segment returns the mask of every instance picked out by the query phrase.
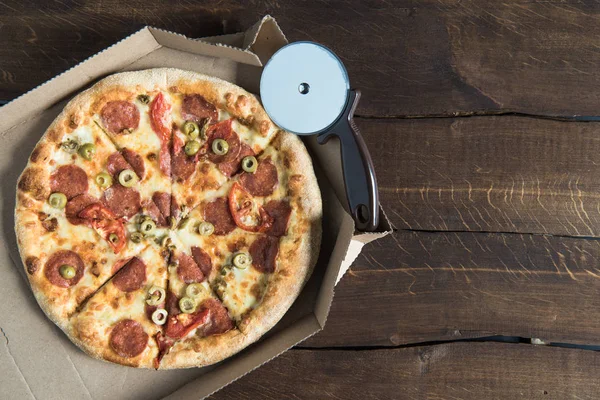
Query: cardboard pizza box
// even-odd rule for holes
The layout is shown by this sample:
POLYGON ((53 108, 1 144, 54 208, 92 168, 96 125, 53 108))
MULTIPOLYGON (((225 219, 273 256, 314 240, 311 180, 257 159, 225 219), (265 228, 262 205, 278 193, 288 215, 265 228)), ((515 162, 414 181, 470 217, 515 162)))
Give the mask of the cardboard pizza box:
POLYGON ((80 350, 45 316, 33 297, 19 257, 14 230, 14 213, 16 181, 36 143, 70 98, 105 76, 120 71, 162 67, 174 67, 201 72, 233 82, 254 93, 258 93, 262 65, 287 41, 274 19, 267 15, 248 31, 232 35, 195 39, 150 27, 142 29, 0 108, 0 170, 2 184, 0 233, 4 244, 0 253, 0 398, 27 399, 143 398, 200 399, 216 391, 323 329, 334 294, 334 286, 358 255, 364 244, 382 237, 391 231, 390 223, 381 209, 379 233, 355 233, 352 219, 345 210, 345 197, 337 141, 321 146, 312 137, 305 141, 313 158, 323 198, 323 239, 319 261, 310 280, 295 303, 278 324, 258 342, 233 357, 211 367, 164 371, 135 369, 93 359, 80 350))

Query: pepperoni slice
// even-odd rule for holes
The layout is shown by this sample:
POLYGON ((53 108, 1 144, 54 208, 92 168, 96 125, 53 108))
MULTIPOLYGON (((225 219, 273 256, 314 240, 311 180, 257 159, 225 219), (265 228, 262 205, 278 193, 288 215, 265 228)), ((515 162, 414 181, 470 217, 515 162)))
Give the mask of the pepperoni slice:
POLYGON ((235 229, 236 225, 230 212, 227 198, 221 197, 207 204, 206 205, 204 211, 204 219, 214 225, 214 234, 219 235, 226 235, 235 229))
POLYGON ((66 216, 69 222, 74 225, 80 225, 86 223, 86 218, 80 218, 78 215, 83 209, 92 204, 99 203, 99 200, 94 197, 87 194, 81 194, 68 201, 65 210, 66 216))
POLYGON ((191 248, 192 256, 194 260, 202 272, 204 276, 209 276, 212 270, 212 262, 210 257, 205 251, 198 247, 195 246, 191 248))
POLYGON ((102 202, 112 211, 113 211, 118 218, 124 217, 129 218, 138 213, 141 207, 140 199, 140 195, 138 191, 132 188, 126 188, 120 185, 113 185, 105 191, 102 197, 102 202))
POLYGON ((69 200, 79 195, 87 192, 88 188, 88 179, 87 175, 83 169, 75 165, 63 165, 56 170, 50 177, 50 187, 52 192, 60 192, 66 195, 69 200))
POLYGON ((173 178, 179 181, 183 181, 188 179, 192 175, 195 170, 197 157, 188 157, 183 150, 184 144, 183 140, 177 135, 173 135, 172 154, 172 174, 173 178))
POLYGON ((265 273, 273 273, 275 270, 275 265, 276 259, 279 249, 279 239, 271 236, 262 235, 251 245, 249 251, 253 261, 252 266, 259 271, 265 273))
POLYGON ((266 231, 267 235, 279 237, 286 235, 287 228, 292 209, 290 205, 287 201, 279 200, 273 200, 269 202, 264 206, 265 210, 273 220, 271 228, 266 231))
POLYGON ((123 267, 119 271, 113 278, 113 284, 120 290, 124 292, 131 292, 140 289, 146 281, 146 266, 138 257, 134 257, 123 267))
POLYGON ((147 345, 149 336, 144 330, 140 323, 131 319, 124 319, 115 324, 110 334, 109 343, 111 348, 121 357, 129 358, 137 356, 143 352, 147 345))
POLYGON ((134 171, 140 180, 144 178, 145 174, 145 166, 142 157, 133 151, 126 148, 119 152, 112 153, 107 160, 107 170, 116 180, 120 172, 126 169, 130 169, 134 171))
POLYGON ((170 217, 171 202, 171 198, 170 194, 163 192, 157 191, 152 195, 152 199, 154 203, 158 206, 158 208, 165 218, 170 217))
POLYGON ((154 131, 158 136, 161 142, 161 147, 159 155, 159 166, 162 172, 167 176, 171 176, 171 157, 169 149, 169 146, 172 135, 170 117, 170 113, 171 106, 165 99, 163 94, 159 93, 151 103, 149 112, 150 114, 151 125, 154 131))
POLYGON ((44 268, 44 274, 47 280, 54 285, 64 288, 67 288, 77 284, 82 278, 84 271, 84 264, 80 256, 75 252, 68 250, 61 250, 54 253, 47 261, 44 268), (70 279, 64 279, 60 274, 60 267, 63 265, 70 265, 76 269, 76 273, 74 277, 70 279))
POLYGON ((198 265, 193 258, 183 253, 179 255, 178 260, 177 274, 180 279, 187 284, 195 282, 199 282, 204 281, 205 277, 202 271, 198 265))
POLYGON ((115 274, 125 265, 126 265, 129 260, 127 259, 122 259, 117 261, 112 265, 111 272, 113 275, 115 274))
POLYGON ((138 154, 132 150, 124 147, 121 151, 122 156, 131 167, 141 181, 145 176, 145 166, 143 158, 138 154))
POLYGON ((162 227, 167 226, 167 221, 160 211, 157 205, 152 201, 147 201, 144 205, 144 209, 146 214, 147 214, 155 221, 157 225, 162 227))
POLYGON ((228 163, 236 160, 240 152, 241 148, 240 140, 238 135, 232 128, 232 119, 228 119, 211 126, 207 134, 209 138, 207 142, 207 152, 209 160, 216 164, 224 163, 224 162, 228 163), (226 140, 229 146, 228 151, 225 155, 217 155, 212 150, 212 142, 217 139, 221 139, 226 140))
POLYGON ((210 118, 209 119, 214 122, 218 121, 218 113, 214 105, 210 103, 202 96, 198 94, 191 95, 186 95, 183 100, 182 105, 182 115, 184 119, 199 122, 204 119, 210 118))
POLYGON ((170 211, 170 215, 176 219, 178 222, 182 214, 181 210, 175 196, 171 195, 170 211))
POLYGON ((172 156, 172 172, 173 178, 179 182, 185 181, 194 173, 196 165, 192 158, 188 157, 185 153, 182 153, 172 156))
POLYGON ((200 307, 209 310, 209 322, 200 328, 198 334, 201 336, 209 336, 224 333, 234 328, 234 324, 225 308, 220 301, 210 298, 203 302, 200 307))
POLYGON ((134 129, 138 127, 140 119, 140 114, 138 108, 133 103, 126 101, 110 101, 101 110, 100 114, 102 122, 106 129, 115 134, 123 133, 124 129, 134 129))
POLYGON ((166 299, 165 308, 169 315, 170 316, 175 316, 181 313, 178 305, 179 299, 172 291, 168 290, 166 294, 166 299))
POLYGON ((244 143, 241 143, 241 148, 238 157, 234 160, 218 164, 218 169, 225 175, 229 177, 238 172, 241 168, 241 163, 244 157, 251 156, 255 154, 251 147, 244 143))
POLYGON ((267 196, 273 193, 274 190, 278 183, 278 176, 276 167, 275 167, 269 159, 259 162, 256 172, 252 173, 244 172, 240 177, 240 182, 247 191, 254 196, 267 196))
POLYGON ((126 169, 132 169, 131 165, 128 163, 120 152, 114 152, 108 157, 107 162, 107 169, 110 174, 116 179, 118 178, 118 174, 122 171, 126 169))

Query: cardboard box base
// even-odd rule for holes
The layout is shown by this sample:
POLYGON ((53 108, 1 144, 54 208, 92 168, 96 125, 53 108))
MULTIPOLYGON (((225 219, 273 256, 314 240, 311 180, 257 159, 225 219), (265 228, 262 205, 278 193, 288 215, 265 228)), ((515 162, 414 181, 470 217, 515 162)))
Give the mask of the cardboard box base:
POLYGON ((262 64, 287 41, 273 18, 266 17, 245 33, 197 40, 149 27, 145 28, 8 104, 0 109, 0 172, 3 178, 1 203, 2 221, 0 228, 4 245, 0 254, 0 284, 2 300, 0 304, 0 325, 3 335, 0 339, 0 398, 42 398, 47 399, 112 398, 152 399, 167 396, 173 399, 198 399, 206 396, 280 354, 324 327, 333 296, 334 286, 358 254, 363 244, 384 235, 391 230, 386 218, 382 219, 381 233, 355 235, 353 222, 340 202, 340 185, 331 165, 323 163, 340 153, 334 142, 328 146, 317 146, 307 143, 313 158, 323 197, 324 219, 323 241, 319 260, 311 278, 298 299, 280 322, 257 343, 231 358, 211 367, 169 371, 140 370, 95 360, 83 353, 53 324, 47 319, 37 304, 28 285, 18 253, 14 231, 14 202, 16 182, 38 140, 71 97, 101 78, 114 72, 167 66, 197 71, 236 83, 257 94, 262 64))

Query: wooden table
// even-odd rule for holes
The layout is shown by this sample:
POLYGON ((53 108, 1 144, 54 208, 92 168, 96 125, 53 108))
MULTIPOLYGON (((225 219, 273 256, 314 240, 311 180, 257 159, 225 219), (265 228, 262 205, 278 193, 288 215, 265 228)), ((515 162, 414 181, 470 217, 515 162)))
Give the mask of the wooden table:
POLYGON ((249 398, 282 398, 537 399, 594 399, 600 397, 600 356, 593 350, 600 340, 600 123, 579 116, 597 116, 600 105, 600 5, 593 1, 464 0, 380 1, 226 1, 216 2, 127 0, 27 2, 0 0, 0 100, 12 99, 147 24, 195 37, 231 33, 247 28, 268 12, 275 17, 290 40, 315 40, 332 48, 346 63, 353 85, 363 91, 357 121, 373 156, 379 180, 381 201, 397 231, 387 238, 367 246, 339 285, 326 330, 214 395, 214 399, 249 398), (546 345, 531 344, 533 338, 541 339, 546 345))

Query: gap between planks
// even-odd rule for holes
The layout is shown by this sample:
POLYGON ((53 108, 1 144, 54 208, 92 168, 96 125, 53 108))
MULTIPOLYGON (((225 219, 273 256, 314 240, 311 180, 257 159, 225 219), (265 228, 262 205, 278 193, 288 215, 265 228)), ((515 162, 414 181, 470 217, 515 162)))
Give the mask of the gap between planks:
POLYGON ((550 120, 562 122, 600 122, 600 116, 588 116, 580 115, 566 116, 534 114, 510 111, 469 111, 465 112, 459 112, 448 114, 434 114, 412 115, 367 115, 355 114, 354 117, 358 119, 373 120, 380 120, 378 119, 389 120, 397 119, 399 120, 422 119, 448 119, 480 117, 489 117, 508 116, 525 118, 550 120))
POLYGON ((542 346, 564 348, 577 349, 589 351, 600 351, 600 345, 590 345, 556 342, 550 342, 542 344, 533 342, 541 339, 516 336, 493 335, 473 338, 442 340, 418 342, 404 344, 391 346, 378 345, 370 346, 327 346, 323 347, 307 346, 298 345, 290 350, 299 351, 361 351, 384 350, 389 350, 409 348, 445 345, 455 343, 480 343, 484 342, 516 344, 529 344, 535 346, 542 346))

